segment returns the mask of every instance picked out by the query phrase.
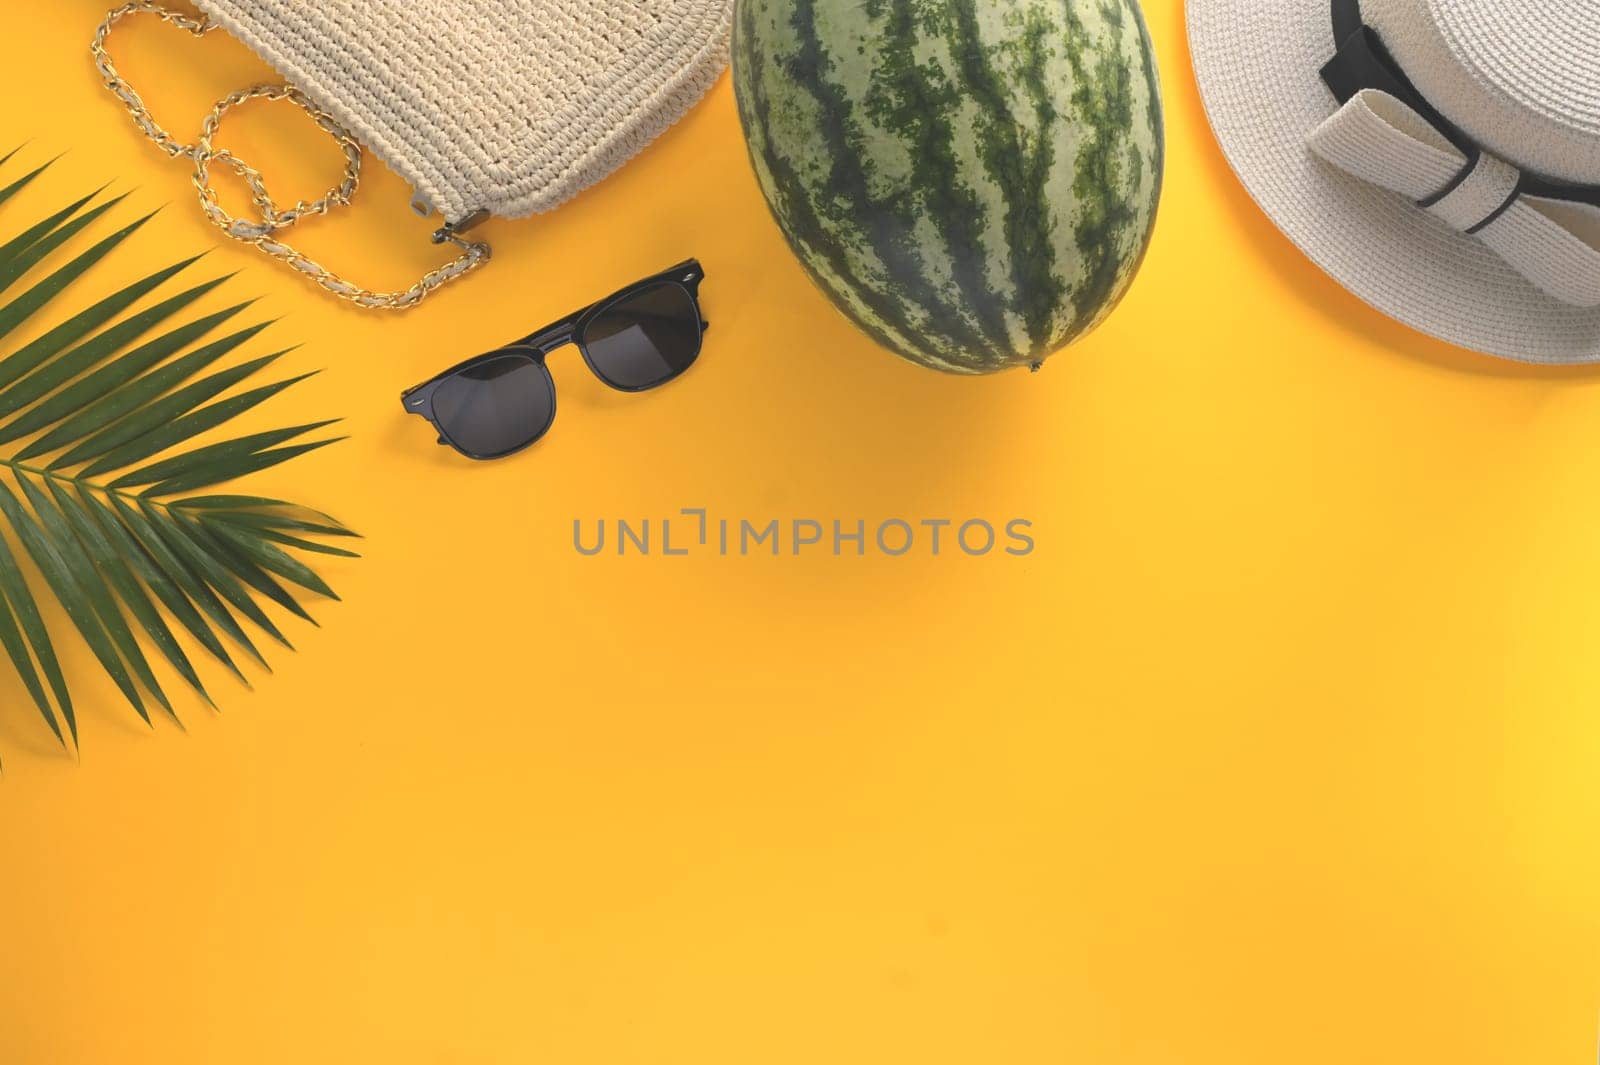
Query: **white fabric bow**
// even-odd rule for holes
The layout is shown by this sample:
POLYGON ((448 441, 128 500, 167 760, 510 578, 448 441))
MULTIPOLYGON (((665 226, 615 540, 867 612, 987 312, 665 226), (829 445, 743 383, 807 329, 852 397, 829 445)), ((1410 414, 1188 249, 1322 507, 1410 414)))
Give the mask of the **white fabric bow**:
POLYGON ((1405 102, 1383 91, 1369 88, 1358 92, 1309 136, 1309 148, 1317 155, 1357 178, 1405 196, 1458 230, 1476 236, 1535 286, 1558 301, 1580 307, 1600 307, 1600 207, 1577 201, 1526 193, 1519 169, 1486 152, 1470 158, 1405 102))

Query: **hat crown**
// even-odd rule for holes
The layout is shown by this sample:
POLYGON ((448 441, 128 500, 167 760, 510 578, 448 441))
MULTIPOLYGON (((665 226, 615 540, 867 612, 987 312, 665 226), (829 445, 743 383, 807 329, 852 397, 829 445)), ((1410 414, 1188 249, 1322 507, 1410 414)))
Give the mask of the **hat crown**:
POLYGON ((1433 107, 1491 152, 1524 169, 1569 182, 1600 185, 1600 0, 1362 0, 1363 16, 1433 107))

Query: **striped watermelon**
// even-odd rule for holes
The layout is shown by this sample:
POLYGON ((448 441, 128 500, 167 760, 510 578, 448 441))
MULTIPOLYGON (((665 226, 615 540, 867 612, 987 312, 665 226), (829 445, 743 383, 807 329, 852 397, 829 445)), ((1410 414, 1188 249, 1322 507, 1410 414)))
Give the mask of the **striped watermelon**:
POLYGON ((1098 325, 1120 300, 1139 267, 1153 228, 1162 180, 1164 145, 1157 69, 1137 0, 737 0, 733 55, 738 106, 760 185, 793 250, 823 291, 871 337, 913 362, 951 372, 986 373, 1039 362, 1098 325))

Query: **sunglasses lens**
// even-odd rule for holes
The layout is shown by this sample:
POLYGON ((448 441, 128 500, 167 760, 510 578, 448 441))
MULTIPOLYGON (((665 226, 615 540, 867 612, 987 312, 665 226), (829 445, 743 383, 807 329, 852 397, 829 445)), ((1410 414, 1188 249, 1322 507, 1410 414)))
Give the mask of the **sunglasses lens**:
POLYGON ((440 428, 455 446, 475 458, 489 458, 507 454, 531 443, 545 432, 554 416, 554 395, 545 369, 525 354, 506 354, 460 371, 441 382, 433 394, 433 412, 440 428))
POLYGON ((630 295, 604 309, 587 326, 581 341, 597 374, 614 387, 632 390, 654 387, 680 374, 691 365, 700 351, 701 333, 699 310, 686 288, 675 283, 663 283, 630 295))

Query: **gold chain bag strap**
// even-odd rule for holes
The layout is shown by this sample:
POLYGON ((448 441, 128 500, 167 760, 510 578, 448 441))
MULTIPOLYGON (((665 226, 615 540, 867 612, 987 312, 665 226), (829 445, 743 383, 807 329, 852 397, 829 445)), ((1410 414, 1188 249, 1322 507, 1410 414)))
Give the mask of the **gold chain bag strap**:
POLYGON ((139 128, 171 158, 187 158, 194 164, 192 178, 203 211, 213 224, 233 239, 252 246, 315 281, 326 290, 357 305, 371 309, 402 310, 416 305, 437 289, 478 269, 492 257, 488 244, 466 241, 460 234, 488 217, 484 211, 436 231, 433 243, 450 243, 462 249, 460 257, 429 273, 405 291, 377 293, 342 279, 285 243, 277 236, 304 218, 328 213, 335 206, 348 206, 358 188, 363 157, 362 147, 346 129, 293 86, 262 84, 230 94, 215 105, 203 123, 200 137, 191 145, 182 144, 156 122, 136 90, 119 75, 105 43, 118 22, 134 13, 149 13, 200 38, 217 28, 207 16, 192 17, 163 7, 154 0, 131 0, 110 12, 94 36, 91 51, 106 87, 121 100, 139 128), (342 182, 319 199, 299 202, 284 211, 269 194, 262 173, 225 149, 215 148, 215 137, 225 116, 239 105, 256 99, 294 102, 338 143, 346 159, 342 182), (211 168, 214 162, 228 166, 247 183, 260 216, 259 223, 234 217, 221 207, 212 185, 211 168))

